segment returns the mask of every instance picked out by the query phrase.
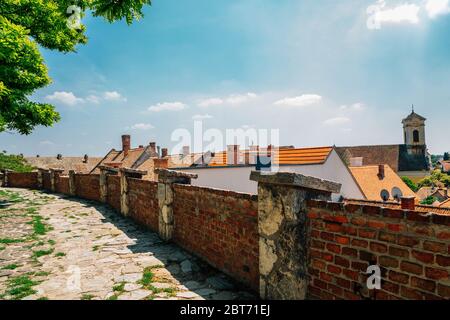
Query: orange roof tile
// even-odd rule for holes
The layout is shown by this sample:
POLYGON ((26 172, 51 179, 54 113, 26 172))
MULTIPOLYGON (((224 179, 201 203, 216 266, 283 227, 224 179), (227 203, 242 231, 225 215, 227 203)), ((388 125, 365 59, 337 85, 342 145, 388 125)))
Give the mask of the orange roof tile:
POLYGON ((379 171, 379 166, 373 166, 349 167, 351 173, 367 200, 382 200, 381 195, 381 190, 387 190, 390 196, 389 199, 394 200, 393 193, 393 188, 398 188, 402 192, 403 196, 417 196, 388 165, 384 165, 385 176, 381 179, 378 175, 379 171))
POLYGON ((440 203, 439 207, 442 208, 446 208, 450 209, 450 198, 440 203))

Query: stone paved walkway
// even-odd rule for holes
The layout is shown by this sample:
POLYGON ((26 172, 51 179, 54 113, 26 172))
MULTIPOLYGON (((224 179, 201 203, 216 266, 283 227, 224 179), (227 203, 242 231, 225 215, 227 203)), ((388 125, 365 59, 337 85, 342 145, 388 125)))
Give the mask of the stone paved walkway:
POLYGON ((256 297, 241 288, 230 279, 201 261, 174 245, 163 242, 156 234, 143 229, 129 219, 125 219, 108 207, 91 202, 22 189, 0 188, 0 299, 105 299, 116 300, 162 299, 166 300, 181 299, 252 299, 256 297))

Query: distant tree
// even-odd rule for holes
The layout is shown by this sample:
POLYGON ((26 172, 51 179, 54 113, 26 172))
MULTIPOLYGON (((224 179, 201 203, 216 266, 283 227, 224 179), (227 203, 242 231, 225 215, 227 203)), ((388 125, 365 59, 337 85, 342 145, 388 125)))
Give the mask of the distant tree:
POLYGON ((444 173, 443 174, 441 170, 434 170, 430 176, 426 177, 420 181, 419 180, 418 187, 420 188, 426 186, 437 186, 441 184, 445 185, 446 187, 450 187, 450 175, 444 173))
POLYGON ((430 196, 420 202, 420 204, 425 205, 431 205, 435 203, 435 202, 439 200, 438 199, 432 196, 430 196))
POLYGON ((3 152, 0 152, 0 170, 8 169, 17 172, 29 172, 33 170, 34 168, 26 162, 26 160, 20 155, 9 155, 3 152))
POLYGON ((419 188, 418 187, 410 178, 403 176, 405 177, 401 177, 401 178, 406 185, 414 192, 417 192, 419 188))
POLYGON ((143 5, 151 5, 151 0, 78 0, 0 0, 0 131, 14 130, 22 134, 30 134, 37 125, 51 126, 60 119, 60 115, 51 104, 32 102, 28 98, 36 90, 46 86, 52 81, 49 77, 47 68, 39 51, 38 45, 46 49, 55 50, 66 53, 75 51, 77 45, 86 43, 85 29, 80 20, 86 10, 92 10, 93 15, 103 17, 110 22, 123 19, 129 24, 143 16, 142 11, 143 5))
POLYGON ((445 152, 443 158, 444 161, 449 161, 450 159, 450 153, 449 152, 445 152))

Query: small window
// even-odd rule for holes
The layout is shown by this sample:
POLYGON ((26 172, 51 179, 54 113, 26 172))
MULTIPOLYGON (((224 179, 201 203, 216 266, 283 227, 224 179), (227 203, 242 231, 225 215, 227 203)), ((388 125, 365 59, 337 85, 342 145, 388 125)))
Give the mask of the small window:
POLYGON ((418 130, 414 130, 413 133, 413 140, 416 144, 417 143, 420 141, 419 136, 419 132, 418 130))

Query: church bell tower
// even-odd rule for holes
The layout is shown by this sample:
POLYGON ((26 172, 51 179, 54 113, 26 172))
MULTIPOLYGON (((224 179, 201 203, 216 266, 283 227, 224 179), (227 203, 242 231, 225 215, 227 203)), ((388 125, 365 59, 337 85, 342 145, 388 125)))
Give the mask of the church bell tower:
POLYGON ((408 154, 425 155, 427 151, 426 145, 425 132, 425 124, 426 118, 419 115, 414 111, 414 105, 411 113, 402 121, 404 134, 404 144, 407 146, 408 154))

